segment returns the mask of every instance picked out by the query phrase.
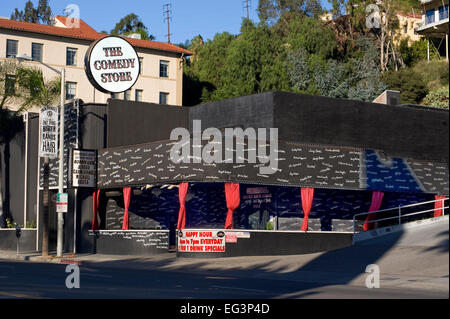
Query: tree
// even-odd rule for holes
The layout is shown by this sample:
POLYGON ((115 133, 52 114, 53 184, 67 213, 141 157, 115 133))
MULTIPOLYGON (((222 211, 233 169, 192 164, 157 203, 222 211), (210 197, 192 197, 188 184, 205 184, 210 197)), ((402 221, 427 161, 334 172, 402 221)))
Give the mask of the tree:
POLYGON ((268 26, 262 23, 256 26, 249 19, 244 19, 241 29, 241 33, 237 38, 233 40, 228 49, 225 65, 220 74, 223 84, 216 90, 212 96, 213 100, 218 100, 237 96, 246 95, 272 90, 288 90, 289 86, 287 73, 284 67, 285 51, 281 38, 274 33, 268 26))
POLYGON ((258 13, 261 21, 270 25, 274 25, 280 22, 288 26, 290 18, 297 16, 306 17, 318 17, 322 12, 322 8, 319 0, 260 0, 258 6, 258 13))
POLYGON ((146 40, 153 40, 156 38, 152 35, 149 35, 147 27, 143 23, 136 14, 132 13, 123 18, 118 22, 113 30, 111 30, 110 34, 115 35, 128 35, 132 34, 137 33, 141 35, 141 39, 146 40))
POLYGON ((226 58, 231 44, 235 37, 225 31, 224 33, 216 34, 213 39, 203 43, 203 39, 196 37, 192 40, 190 50, 194 49, 198 52, 190 59, 190 62, 184 70, 186 75, 190 73, 191 78, 197 79, 200 83, 201 99, 199 102, 204 102, 211 101, 212 97, 213 91, 225 84, 221 75, 223 73, 222 69, 226 68, 226 58))
POLYGON ((302 19, 296 18, 289 23, 289 35, 287 36, 287 40, 291 49, 296 50, 301 47, 301 48, 305 49, 308 54, 315 54, 324 59, 332 58, 336 52, 337 44, 335 36, 332 30, 328 27, 323 25, 319 20, 312 18, 306 18, 302 19))
MULTIPOLYGON (((41 70, 27 67, 21 66, 15 61, 8 59, 0 62, 0 227, 4 227, 5 215, 9 213, 7 210, 8 205, 4 205, 7 201, 9 197, 8 192, 4 197, 4 191, 8 191, 8 188, 2 189, 3 174, 2 163, 5 162, 5 172, 8 173, 9 169, 9 143, 21 128, 22 123, 21 112, 33 106, 51 105, 56 100, 60 93, 60 79, 56 79, 49 81, 44 80, 41 70), (18 106, 17 110, 11 111, 6 107, 13 103, 18 106)), ((6 180, 10 177, 6 174, 5 178, 6 180)))
POLYGON ((24 22, 37 23, 51 25, 52 23, 52 13, 51 8, 49 5, 48 0, 39 0, 38 7, 37 5, 36 9, 31 1, 26 2, 24 10, 20 12, 16 7, 10 18, 13 20, 24 22))
POLYGON ((37 15, 40 22, 41 20, 41 23, 45 23, 49 25, 51 24, 52 18, 52 13, 51 9, 49 5, 49 1, 47 0, 39 0, 39 2, 37 8, 37 15))
POLYGON ((387 85, 383 80, 378 63, 379 59, 379 52, 371 38, 365 37, 358 37, 355 42, 357 50, 354 57, 349 59, 348 64, 350 66, 349 79, 351 86, 349 90, 348 98, 353 99, 371 102, 385 90, 387 89, 387 85))
POLYGON ((301 93, 319 95, 335 98, 348 98, 366 101, 372 101, 387 88, 380 78, 380 72, 377 63, 376 64, 378 52, 370 39, 362 38, 355 41, 360 52, 355 52, 353 57, 351 57, 346 61, 341 61, 333 59, 326 59, 314 53, 309 53, 303 48, 293 51, 288 54, 287 67, 290 79, 290 83, 295 91, 301 93))

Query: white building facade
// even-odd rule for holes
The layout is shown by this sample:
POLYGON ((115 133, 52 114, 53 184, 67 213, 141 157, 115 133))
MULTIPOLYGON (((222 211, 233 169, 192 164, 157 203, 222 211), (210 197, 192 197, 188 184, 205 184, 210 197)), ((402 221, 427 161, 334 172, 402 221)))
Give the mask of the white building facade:
MULTIPOLYGON (((117 94, 105 94, 95 89, 88 80, 84 68, 84 59, 90 45, 95 41, 108 35, 97 32, 80 19, 78 24, 74 28, 66 17, 55 17, 55 24, 51 26, 13 21, 8 19, 0 18, 0 59, 14 59, 25 56, 31 57, 33 61, 20 61, 28 66, 40 68, 47 80, 57 77, 57 70, 65 69, 66 93, 66 100, 79 98, 88 103, 106 103, 108 98, 113 98, 182 106, 183 80, 183 59, 192 53, 173 44, 129 38, 125 39, 136 49, 141 65, 141 72, 138 80, 129 91, 117 94)), ((16 105, 7 105, 11 109, 15 109, 16 105)))

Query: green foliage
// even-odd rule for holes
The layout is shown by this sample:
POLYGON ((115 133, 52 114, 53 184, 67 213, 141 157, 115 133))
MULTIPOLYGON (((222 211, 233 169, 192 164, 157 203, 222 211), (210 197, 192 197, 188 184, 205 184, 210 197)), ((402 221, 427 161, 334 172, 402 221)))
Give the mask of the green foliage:
POLYGON ((21 89, 21 98, 22 102, 21 107, 23 109, 27 109, 34 106, 52 105, 60 95, 61 89, 61 81, 59 77, 50 81, 45 81, 41 69, 24 67, 20 67, 17 71, 17 81, 18 85, 21 89))
POLYGON ((433 90, 429 92, 429 94, 425 97, 423 101, 423 105, 431 106, 448 109, 449 107, 449 85, 446 85, 433 90))
POLYGON ((259 0, 258 9, 259 18, 263 23, 267 23, 269 25, 276 25, 277 23, 281 23, 287 26, 292 18, 312 16, 318 17, 323 11, 319 0, 259 0))
POLYGON ((396 72, 392 71, 385 72, 382 77, 383 82, 387 84, 389 89, 393 90, 397 90, 401 92, 401 103, 419 104, 422 100, 428 93, 428 91, 426 83, 423 79, 418 73, 411 69, 402 69, 396 72))
POLYGON ((48 0, 39 0, 37 7, 35 8, 32 1, 26 1, 25 7, 23 11, 16 8, 11 15, 11 19, 14 20, 24 22, 37 23, 51 25, 52 21, 52 13, 50 5, 48 0))
POLYGON ((212 95, 212 99, 215 100, 262 92, 270 90, 281 90, 289 88, 288 83, 287 75, 283 68, 283 62, 284 58, 282 44, 279 38, 275 36, 269 27, 263 24, 256 26, 250 21, 244 20, 241 34, 230 44, 225 61, 226 67, 221 69, 220 75, 223 83, 212 95))
POLYGON ((6 220, 6 227, 9 228, 16 228, 16 226, 17 224, 13 222, 13 221, 12 217, 7 217, 6 220))
POLYGON ((27 221, 25 227, 27 229, 32 229, 36 228, 36 223, 33 219, 33 221, 27 221))
POLYGON ((302 48, 296 51, 290 52, 288 56, 287 65, 291 85, 298 93, 314 94, 326 96, 334 98, 349 98, 358 100, 371 101, 384 91, 386 87, 384 83, 380 80, 380 73, 376 63, 377 53, 376 48, 371 44, 370 39, 362 38, 357 41, 358 47, 361 52, 355 53, 355 57, 351 58, 345 62, 332 59, 326 60, 315 54, 309 55, 307 51, 302 48))
POLYGON ((33 106, 51 105, 57 98, 60 94, 60 77, 46 82, 40 69, 22 66, 13 59, 7 59, 0 62, 0 109, 5 109, 7 105, 14 104, 17 108, 18 113, 33 106), (10 78, 14 79, 14 83, 10 83, 10 78), (12 84, 14 89, 10 89, 12 84))
MULTIPOLYGON (((404 62, 405 62, 406 66, 411 67, 415 65, 419 62, 427 59, 427 40, 423 39, 413 42, 409 47, 408 40, 409 39, 405 39, 401 41, 399 49, 404 62)), ((436 51, 430 50, 430 59, 435 60, 439 59, 439 55, 436 51)))
POLYGON ((123 18, 118 22, 113 30, 111 30, 110 34, 115 35, 128 35, 132 34, 137 33, 141 35, 141 39, 146 40, 153 40, 156 38, 152 35, 149 35, 147 27, 143 23, 136 14, 132 13, 123 18))
POLYGON ((323 25, 319 20, 313 18, 297 19, 292 20, 289 26, 289 31, 288 42, 292 50, 296 50, 302 47, 309 54, 315 54, 324 59, 332 58, 335 54, 337 49, 337 44, 334 32, 329 28, 323 25))
POLYGON ((372 101, 387 88, 401 90, 404 103, 419 103, 428 92, 427 85, 430 89, 448 82, 448 67, 424 74, 431 79, 422 83, 416 73, 405 75, 405 71, 381 73, 390 68, 398 69, 404 63, 415 68, 420 66, 423 52, 423 41, 410 45, 404 42, 396 52, 392 50, 392 41, 394 32, 398 27, 397 10, 410 11, 411 7, 417 5, 417 0, 387 0, 379 3, 380 10, 390 18, 382 26, 382 30, 370 30, 364 25, 367 17, 366 6, 374 2, 367 0, 331 0, 333 16, 340 16, 346 11, 346 17, 326 24, 317 17, 322 11, 319 0, 260 0, 258 8, 261 22, 257 24, 247 19, 243 19, 240 34, 236 36, 226 33, 217 34, 212 40, 204 41, 200 35, 190 41, 186 41, 183 45, 193 52, 193 56, 186 60, 184 71, 184 100, 191 105, 272 90, 288 91, 339 98, 346 98, 367 101, 372 101), (384 49, 380 46, 384 38, 384 49))
POLYGON ((427 87, 431 90, 449 84, 449 65, 447 61, 440 60, 432 61, 428 62, 427 60, 422 60, 415 65, 412 69, 418 73, 425 83, 427 83, 427 87))

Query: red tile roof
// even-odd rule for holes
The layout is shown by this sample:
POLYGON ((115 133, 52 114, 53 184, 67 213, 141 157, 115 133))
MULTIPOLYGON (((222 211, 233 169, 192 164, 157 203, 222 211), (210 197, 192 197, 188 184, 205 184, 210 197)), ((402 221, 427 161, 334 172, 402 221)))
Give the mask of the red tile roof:
MULTIPOLYGON (((20 22, 8 19, 0 18, 0 29, 5 29, 31 32, 78 39, 94 41, 108 36, 107 34, 99 33, 97 32, 81 19, 80 20, 80 28, 68 28, 44 25, 24 22, 20 22)), ((132 45, 136 47, 145 48, 179 53, 183 53, 186 55, 192 55, 192 52, 170 43, 144 40, 139 39, 125 38, 132 45)), ((67 26, 66 17, 57 16, 56 18, 62 23, 67 26)))
POLYGON ((422 19, 422 15, 420 14, 415 14, 411 13, 405 14, 405 13, 401 11, 397 11, 396 14, 404 16, 404 17, 408 17, 418 19, 422 19))

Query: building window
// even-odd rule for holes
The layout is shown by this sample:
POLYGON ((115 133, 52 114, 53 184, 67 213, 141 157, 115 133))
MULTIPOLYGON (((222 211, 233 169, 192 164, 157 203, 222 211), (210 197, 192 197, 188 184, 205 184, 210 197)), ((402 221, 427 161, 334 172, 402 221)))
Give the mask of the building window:
POLYGON ((426 11, 426 24, 430 24, 435 22, 435 13, 434 9, 432 10, 430 10, 426 11))
POLYGON ((75 82, 66 82, 66 98, 67 100, 74 99, 76 95, 76 89, 77 83, 75 82))
POLYGON ((119 99, 119 93, 111 93, 111 98, 114 99, 119 99))
POLYGON ((169 93, 161 92, 159 94, 159 104, 168 104, 168 99, 169 93))
POLYGON ((168 76, 169 61, 160 60, 160 77, 164 77, 167 78, 168 76))
POLYGON ((446 5, 439 8, 439 20, 441 20, 448 19, 449 15, 448 16, 449 10, 449 9, 448 5, 446 5))
POLYGON ((32 57, 33 61, 38 61, 42 62, 43 60, 42 56, 43 54, 43 45, 41 44, 36 43, 32 43, 32 57))
POLYGON ((15 95, 15 87, 16 77, 13 75, 7 74, 5 78, 5 91, 6 95, 15 95))
POLYGON ((131 98, 131 89, 124 92, 124 98, 122 99, 126 100, 130 100, 131 98))
POLYGON ((143 61, 143 57, 139 57, 140 71, 139 75, 140 74, 143 74, 143 66, 144 68, 143 61))
POLYGON ((140 90, 136 89, 135 92, 135 101, 141 102, 142 101, 143 91, 144 90, 140 90))
POLYGON ((77 62, 76 59, 77 49, 75 48, 67 48, 66 55, 66 65, 72 66, 76 66, 77 62))
POLYGON ((408 30, 408 26, 407 25, 408 24, 404 25, 403 29, 403 33, 406 34, 407 34, 408 30))
POLYGON ((8 38, 7 42, 7 46, 6 55, 7 58, 15 58, 17 54, 18 46, 18 41, 16 40, 9 40, 8 38))

